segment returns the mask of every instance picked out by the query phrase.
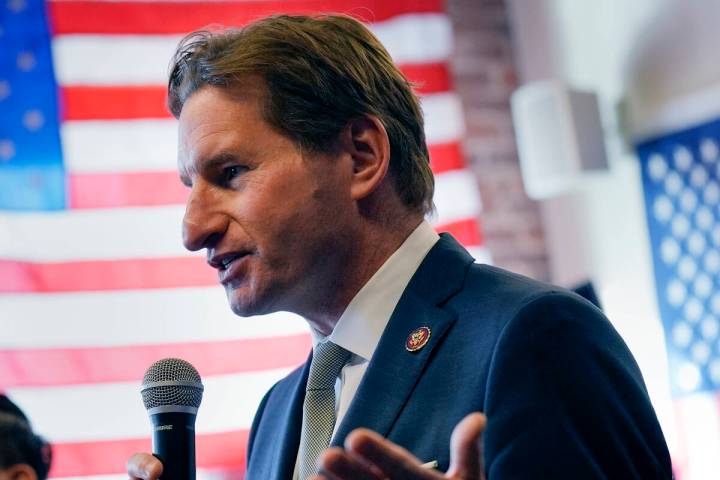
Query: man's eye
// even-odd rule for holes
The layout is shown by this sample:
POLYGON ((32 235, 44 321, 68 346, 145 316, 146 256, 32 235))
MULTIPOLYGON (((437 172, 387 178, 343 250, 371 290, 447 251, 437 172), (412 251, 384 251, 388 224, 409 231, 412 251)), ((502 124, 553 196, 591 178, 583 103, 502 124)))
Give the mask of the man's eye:
POLYGON ((227 182, 231 181, 242 173, 247 169, 240 166, 231 166, 223 169, 223 176, 225 181, 227 182))

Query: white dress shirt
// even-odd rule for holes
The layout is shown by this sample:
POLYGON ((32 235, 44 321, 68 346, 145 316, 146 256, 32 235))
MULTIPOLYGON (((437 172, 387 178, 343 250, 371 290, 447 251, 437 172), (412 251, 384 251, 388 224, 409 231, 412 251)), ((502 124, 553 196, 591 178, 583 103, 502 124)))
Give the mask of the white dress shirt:
MULTIPOLYGON (((423 221, 407 238, 403 243, 385 262, 349 303, 329 337, 325 337, 311 328, 313 348, 319 343, 329 340, 351 352, 350 360, 343 368, 335 385, 335 407, 336 415, 335 432, 345 415, 377 346, 381 336, 399 300, 412 277, 429 251, 440 238, 428 221, 423 221)), ((294 479, 298 479, 298 459, 295 466, 294 479)))

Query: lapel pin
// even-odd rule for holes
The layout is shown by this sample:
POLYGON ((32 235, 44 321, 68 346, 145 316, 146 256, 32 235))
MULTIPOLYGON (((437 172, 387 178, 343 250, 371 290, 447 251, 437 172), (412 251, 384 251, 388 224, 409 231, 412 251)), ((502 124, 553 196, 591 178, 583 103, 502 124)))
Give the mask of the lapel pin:
POLYGON ((411 352, 415 352, 421 349, 427 344, 429 340, 431 335, 431 331, 429 327, 423 326, 411 332, 407 338, 405 347, 407 351, 411 352))

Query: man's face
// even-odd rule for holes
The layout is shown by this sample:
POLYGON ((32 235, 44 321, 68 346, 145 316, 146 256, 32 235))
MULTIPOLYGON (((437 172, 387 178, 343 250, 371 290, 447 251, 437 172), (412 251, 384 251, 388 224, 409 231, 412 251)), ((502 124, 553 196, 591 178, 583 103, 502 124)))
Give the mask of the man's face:
POLYGON ((298 149, 292 141, 275 130, 261 117, 264 84, 256 79, 243 84, 242 88, 225 89, 205 87, 192 94, 184 105, 179 120, 179 169, 182 180, 191 190, 183 223, 183 241, 188 250, 207 249, 208 261, 218 272, 219 281, 223 284, 234 313, 245 316, 285 309, 301 313, 330 293, 334 282, 341 274, 344 259, 352 240, 352 229, 349 223, 355 208, 350 196, 350 184, 353 166, 351 156, 343 154, 307 154, 298 149))

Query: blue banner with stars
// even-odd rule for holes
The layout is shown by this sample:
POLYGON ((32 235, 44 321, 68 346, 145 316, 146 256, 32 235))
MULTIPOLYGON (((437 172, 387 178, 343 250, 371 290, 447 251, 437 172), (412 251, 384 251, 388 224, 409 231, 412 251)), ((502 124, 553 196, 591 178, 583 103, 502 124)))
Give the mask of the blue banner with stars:
POLYGON ((66 205, 66 183, 60 139, 58 89, 53 69, 46 6, 44 0, 9 0, 0 4, 0 40, 3 46, 0 50, 0 210, 55 210, 64 209, 66 205))
POLYGON ((648 141, 638 146, 641 162, 647 217, 652 248, 658 303, 664 327, 671 375, 671 386, 675 396, 720 390, 720 134, 720 120, 648 141))

